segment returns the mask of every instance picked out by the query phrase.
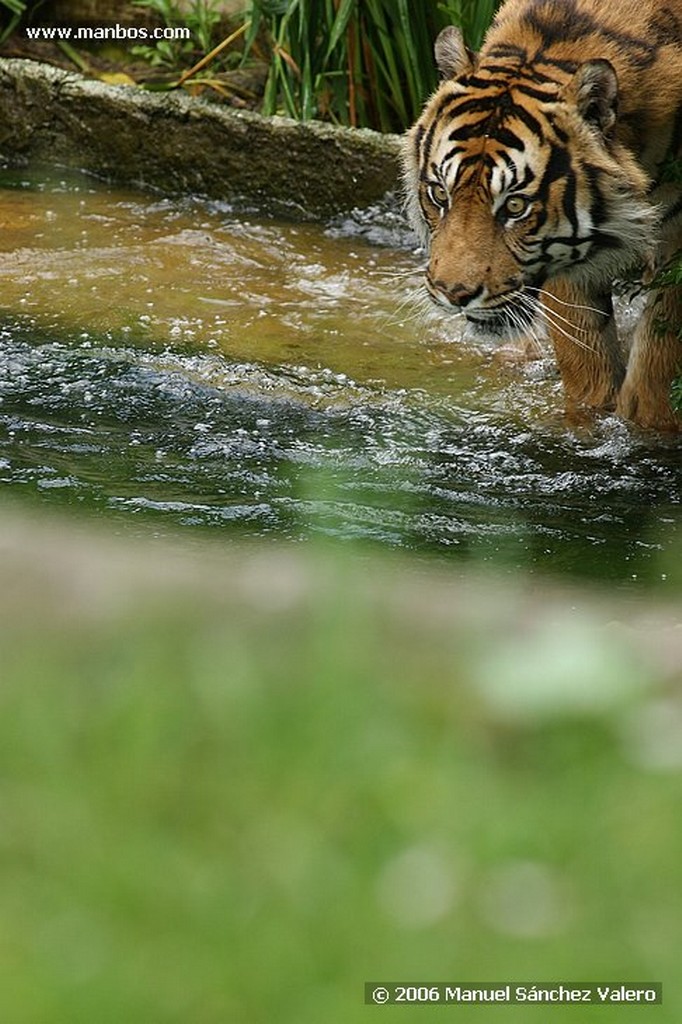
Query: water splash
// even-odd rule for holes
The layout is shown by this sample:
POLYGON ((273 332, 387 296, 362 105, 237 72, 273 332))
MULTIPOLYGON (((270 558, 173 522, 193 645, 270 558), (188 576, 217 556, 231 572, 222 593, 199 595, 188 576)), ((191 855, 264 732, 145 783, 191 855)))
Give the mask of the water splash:
POLYGON ((679 440, 647 439, 611 417, 578 431, 562 423, 560 388, 547 367, 509 370, 458 340, 457 326, 430 315, 414 321, 409 313, 410 275, 418 264, 408 249, 387 249, 396 238, 374 234, 371 219, 356 218, 325 228, 249 218, 217 204, 151 199, 81 183, 4 192, 7 252, 2 266, 4 325, 0 334, 0 478, 4 488, 36 501, 67 502, 139 522, 300 538, 320 534, 491 562, 511 570, 519 566, 631 582, 679 583, 681 469, 679 440))

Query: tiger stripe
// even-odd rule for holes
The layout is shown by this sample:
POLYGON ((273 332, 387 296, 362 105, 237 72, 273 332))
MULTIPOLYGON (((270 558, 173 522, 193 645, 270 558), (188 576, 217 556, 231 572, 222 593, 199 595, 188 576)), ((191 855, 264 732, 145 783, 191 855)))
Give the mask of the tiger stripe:
MULTIPOLYGON (((558 293, 581 293, 585 308, 604 309, 615 276, 654 266, 682 245, 682 173, 673 169, 682 156, 682 0, 569 0, 508 0, 500 8, 479 55, 473 60, 454 30, 446 31, 437 44, 443 82, 408 135, 404 155, 408 215, 430 254, 428 286, 433 298, 445 308, 465 308, 468 318, 500 333, 513 333, 541 304, 534 289, 546 285, 558 293), (509 281, 517 282, 515 293, 509 294, 509 281)), ((614 404, 621 384, 632 419, 669 423, 672 415, 665 391, 680 357, 673 340, 665 344, 664 372, 655 368, 656 386, 645 383, 648 365, 653 363, 650 316, 641 331, 650 341, 636 344, 627 373, 615 339, 608 352, 600 350, 616 328, 585 327, 595 333, 596 367, 584 356, 584 377, 607 382, 572 384, 575 373, 566 371, 565 383, 591 405, 614 404)), ((558 314, 549 308, 546 315, 561 368, 581 361, 565 354, 565 339, 558 338, 558 314)))

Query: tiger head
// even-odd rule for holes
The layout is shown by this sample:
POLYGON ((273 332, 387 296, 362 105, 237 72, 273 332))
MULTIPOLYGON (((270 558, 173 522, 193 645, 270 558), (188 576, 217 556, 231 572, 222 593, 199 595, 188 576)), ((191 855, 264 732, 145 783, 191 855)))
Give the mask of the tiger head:
POLYGON ((500 45, 487 49, 478 61, 465 47, 458 29, 444 29, 436 43, 436 58, 443 81, 406 137, 403 156, 408 216, 430 256, 425 280, 429 293, 440 306, 461 311, 486 333, 517 333, 535 320, 540 290, 553 276, 565 275, 610 289, 612 279, 633 264, 645 262, 651 248, 656 211, 646 197, 650 180, 618 136, 618 82, 614 68, 607 60, 563 61, 561 67, 532 65, 518 47, 500 45))

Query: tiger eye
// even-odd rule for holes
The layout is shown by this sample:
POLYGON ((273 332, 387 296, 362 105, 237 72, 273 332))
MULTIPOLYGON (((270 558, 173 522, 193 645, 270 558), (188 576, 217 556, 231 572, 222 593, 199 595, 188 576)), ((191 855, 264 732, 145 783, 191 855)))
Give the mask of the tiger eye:
POLYGON ((510 196, 507 200, 504 206, 504 210, 507 215, 511 217, 519 217, 527 210, 529 201, 525 197, 519 196, 510 196))
POLYGON ((446 208, 449 204, 450 199, 448 190, 441 183, 432 183, 429 187, 429 194, 432 201, 435 205, 442 208, 446 208))

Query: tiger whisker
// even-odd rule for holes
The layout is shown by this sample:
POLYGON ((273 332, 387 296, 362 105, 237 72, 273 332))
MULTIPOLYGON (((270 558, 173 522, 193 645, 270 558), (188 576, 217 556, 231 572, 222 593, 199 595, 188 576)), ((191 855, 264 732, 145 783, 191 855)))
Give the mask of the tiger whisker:
POLYGON ((550 309, 538 298, 531 299, 528 295, 521 293, 519 299, 521 306, 530 313, 536 312, 538 310, 542 312, 548 325, 578 346, 587 351, 595 351, 584 341, 568 331, 562 326, 559 320, 563 321, 568 327, 580 330, 582 330, 555 311, 550 309))
POLYGON ((523 314, 523 308, 534 314, 535 310, 533 306, 524 306, 522 303, 520 311, 511 306, 509 313, 513 324, 520 334, 529 339, 532 344, 535 351, 541 355, 545 355, 545 350, 538 336, 536 322, 534 317, 529 321, 523 314))
POLYGON ((550 310, 541 303, 538 304, 543 313, 550 327, 557 331, 579 347, 587 351, 594 352, 594 347, 589 345, 583 340, 578 338, 563 327, 554 318, 555 314, 554 311, 550 310))
MULTIPOLYGON (((529 323, 526 318, 513 307, 511 311, 513 322, 521 334, 529 339, 532 344, 534 351, 543 356, 546 354, 546 349, 538 335, 538 328, 537 321, 534 315, 529 323)), ((535 313, 535 309, 528 306, 526 308, 529 312, 535 313)), ((546 338, 542 340, 546 341, 546 338)))
POLYGON ((597 313, 603 316, 609 317, 611 313, 591 306, 568 302, 561 299, 552 293, 544 289, 529 286, 525 286, 527 291, 550 297, 554 301, 569 308, 579 310, 584 310, 597 313))
POLYGON ((582 334, 589 333, 587 329, 579 326, 571 321, 555 310, 549 307, 540 299, 536 299, 537 305, 544 313, 550 312, 555 319, 562 322, 570 328, 582 334))
POLYGON ((426 322, 427 317, 432 308, 431 301, 421 288, 415 288, 410 291, 384 323, 384 329, 402 324, 417 322, 426 322), (412 311, 407 315, 400 315, 406 307, 412 307, 412 311))
POLYGON ((423 303, 426 297, 421 286, 412 286, 405 292, 404 296, 396 308, 401 310, 406 304, 417 302, 423 303))
POLYGON ((412 306, 418 307, 424 310, 428 310, 431 304, 428 297, 421 288, 412 288, 405 296, 402 300, 396 307, 394 311, 397 314, 407 307, 412 306))
POLYGON ((377 270, 369 271, 367 276, 374 277, 378 277, 391 280, 396 279, 404 279, 412 277, 420 276, 424 273, 426 268, 417 268, 415 269, 400 271, 387 271, 377 270))

